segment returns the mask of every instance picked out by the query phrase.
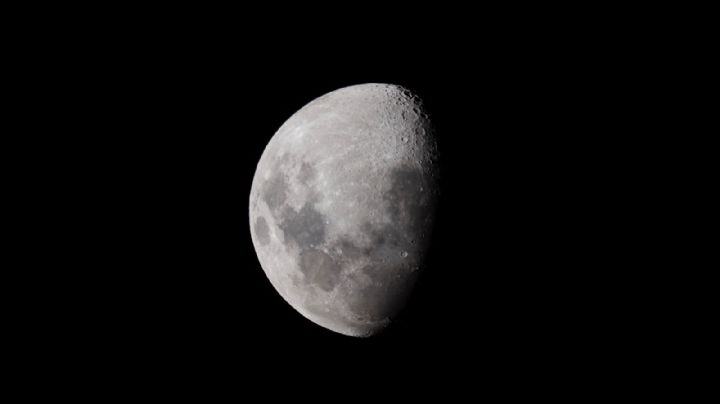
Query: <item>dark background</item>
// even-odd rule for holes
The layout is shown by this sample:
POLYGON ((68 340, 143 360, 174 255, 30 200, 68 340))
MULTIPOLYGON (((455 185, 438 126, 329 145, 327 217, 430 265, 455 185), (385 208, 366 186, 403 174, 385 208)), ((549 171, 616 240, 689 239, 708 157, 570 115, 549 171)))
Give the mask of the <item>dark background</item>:
POLYGON ((538 36, 532 25, 523 30, 497 25, 474 30, 464 22, 454 36, 418 31, 415 40, 348 40, 339 26, 286 34, 279 41, 258 40, 258 30, 208 22, 175 30, 162 26, 129 32, 127 27, 90 39, 86 30, 48 47, 60 46, 45 62, 60 66, 48 78, 49 104, 63 106, 54 119, 68 134, 53 141, 72 151, 63 159, 72 172, 50 173, 62 181, 57 195, 71 207, 62 217, 72 234, 63 234, 70 246, 60 252, 75 269, 56 274, 56 281, 71 285, 63 295, 53 332, 67 337, 77 349, 64 354, 84 358, 92 369, 124 369, 149 380, 205 379, 217 384, 248 379, 247 372, 265 379, 326 380, 363 374, 362 380, 380 385, 409 377, 416 385, 450 375, 457 381, 513 384, 513 380, 574 380, 613 361, 619 350, 637 343, 627 329, 642 318, 624 305, 636 279, 628 275, 621 251, 631 248, 632 222, 617 236, 618 209, 633 209, 619 191, 635 185, 619 173, 636 144, 628 140, 624 117, 631 113, 636 89, 622 85, 643 73, 624 59, 602 57, 607 50, 591 33, 581 36, 549 30, 538 36), (406 312, 384 333, 368 340, 337 335, 306 320, 281 299, 266 279, 253 250, 248 219, 248 199, 255 168, 267 142, 289 116, 311 100, 336 88, 368 82, 402 84, 422 96, 436 125, 442 166, 440 211, 428 267, 406 312))

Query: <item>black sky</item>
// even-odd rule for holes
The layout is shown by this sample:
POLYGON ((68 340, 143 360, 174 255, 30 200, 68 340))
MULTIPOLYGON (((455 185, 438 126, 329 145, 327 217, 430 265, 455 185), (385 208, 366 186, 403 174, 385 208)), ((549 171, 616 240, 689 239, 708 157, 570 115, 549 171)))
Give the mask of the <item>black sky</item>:
POLYGON ((64 193, 82 192, 82 245, 83 257, 74 276, 73 313, 57 326, 69 333, 86 330, 79 342, 91 347, 99 364, 116 363, 134 366, 137 373, 181 375, 204 373, 207 378, 239 378, 244 369, 263 374, 316 372, 364 370, 374 381, 388 380, 400 373, 422 380, 450 371, 457 372, 456 362, 477 370, 476 377, 502 380, 503 375, 582 367, 612 353, 622 336, 616 327, 606 327, 619 308, 616 299, 623 291, 625 265, 610 252, 627 246, 610 236, 615 212, 622 199, 605 191, 617 175, 616 165, 627 145, 619 120, 625 106, 611 101, 619 78, 631 73, 593 52, 593 39, 559 35, 536 36, 530 31, 463 29, 457 38, 426 32, 414 47, 388 42, 330 40, 340 26, 319 36, 299 32, 265 44, 257 38, 256 31, 206 23, 196 29, 101 37, 56 54, 58 94, 71 94, 70 115, 57 117, 64 122, 77 122, 76 135, 67 139, 80 155, 72 185, 64 193), (385 333, 368 340, 336 335, 303 318, 280 298, 265 277, 252 247, 248 217, 248 200, 255 167, 269 138, 292 113, 318 96, 340 87, 369 82, 404 84, 424 98, 437 129, 442 169, 441 206, 429 265, 405 314, 385 333))

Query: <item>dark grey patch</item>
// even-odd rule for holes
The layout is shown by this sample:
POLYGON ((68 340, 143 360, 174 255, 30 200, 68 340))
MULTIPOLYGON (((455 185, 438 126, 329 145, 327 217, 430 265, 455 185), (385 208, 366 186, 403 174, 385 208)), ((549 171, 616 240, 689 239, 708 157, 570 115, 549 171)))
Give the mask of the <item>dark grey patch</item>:
POLYGON ((310 180, 314 178, 315 174, 315 169, 309 164, 304 161, 301 165, 300 170, 298 176, 298 180, 303 184, 307 185, 310 180))
POLYGON ((319 212, 314 209, 311 202, 308 202, 297 212, 289 208, 284 211, 279 227, 284 231, 286 239, 292 239, 302 249, 304 249, 316 246, 323 242, 325 238, 325 217, 319 212))
POLYGON ((254 227, 254 231, 258 242, 262 245, 267 245, 269 242, 269 228, 264 217, 260 216, 256 220, 254 227))
POLYGON ((348 301, 348 305, 352 312, 359 317, 365 318, 371 321, 378 321, 386 318, 390 318, 397 314, 402 308, 407 300, 412 284, 407 284, 407 275, 399 273, 392 266, 384 265, 370 265, 360 270, 372 280, 358 289, 355 293, 351 294, 348 301))
POLYGON ((341 239, 335 243, 333 247, 341 251, 340 256, 345 259, 351 262, 355 261, 361 258, 369 253, 369 249, 361 248, 357 246, 348 239, 341 239))
POLYGON ((276 210, 286 202, 288 194, 288 187, 285 178, 282 174, 277 174, 265 183, 263 193, 263 197, 268 206, 273 210, 276 210))
POLYGON ((387 265, 379 264, 372 265, 368 265, 360 270, 367 275, 374 283, 379 283, 388 284, 392 281, 393 277, 397 272, 396 268, 387 265))
POLYGON ((403 234, 414 237, 425 229, 431 217, 434 208, 432 199, 431 184, 423 176, 421 170, 403 166, 392 170, 390 174, 391 186, 384 196, 391 222, 399 226, 403 234))
POLYGON ((372 321, 378 321, 384 318, 392 316, 394 313, 389 310, 388 299, 392 299, 392 295, 387 292, 386 288, 373 284, 359 289, 348 302, 348 306, 353 313, 359 317, 372 321))
POLYGON ((419 170, 409 169, 404 167, 400 167, 393 170, 390 174, 391 185, 384 198, 388 204, 389 213, 390 217, 396 221, 407 221, 409 215, 417 212, 423 205, 421 188, 427 187, 423 180, 422 174, 419 170))
POLYGON ((311 249, 301 253, 301 257, 300 268, 304 275, 307 283, 317 286, 326 291, 331 291, 339 282, 341 272, 340 267, 331 256, 322 251, 311 249))
POLYGON ((409 252, 413 251, 415 247, 409 241, 413 238, 401 231, 396 224, 386 224, 379 227, 372 228, 368 231, 371 238, 371 248, 368 252, 368 256, 370 257, 372 262, 378 263, 397 264, 402 264, 403 260, 401 253, 404 251, 409 252))

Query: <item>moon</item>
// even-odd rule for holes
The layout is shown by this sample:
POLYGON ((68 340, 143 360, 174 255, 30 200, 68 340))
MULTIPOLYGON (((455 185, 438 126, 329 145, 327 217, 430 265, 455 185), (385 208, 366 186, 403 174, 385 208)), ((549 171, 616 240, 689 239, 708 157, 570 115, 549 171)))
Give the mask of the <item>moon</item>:
POLYGON ((372 83, 345 87, 323 95, 307 104, 290 117, 271 138, 258 163, 251 188, 249 210, 251 237, 260 263, 269 281, 282 298, 307 319, 325 328, 348 336, 365 337, 375 335, 387 327, 403 309, 424 266, 437 207, 438 185, 437 143, 434 131, 421 99, 406 88, 397 85, 372 83))

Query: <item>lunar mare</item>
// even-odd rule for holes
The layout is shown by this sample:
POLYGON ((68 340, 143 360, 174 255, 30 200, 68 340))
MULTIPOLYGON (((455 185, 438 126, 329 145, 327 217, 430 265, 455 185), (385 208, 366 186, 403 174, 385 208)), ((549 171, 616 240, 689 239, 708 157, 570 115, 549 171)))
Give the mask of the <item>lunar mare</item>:
POLYGON ((344 88, 325 94, 301 108, 282 125, 268 143, 257 166, 250 195, 250 223, 252 240, 261 265, 271 284, 290 305, 308 319, 330 330, 352 336, 370 336, 384 329, 400 311, 410 295, 426 254, 432 229, 438 189, 437 179, 436 142, 431 124, 420 99, 403 87, 386 84, 364 84, 344 88))

